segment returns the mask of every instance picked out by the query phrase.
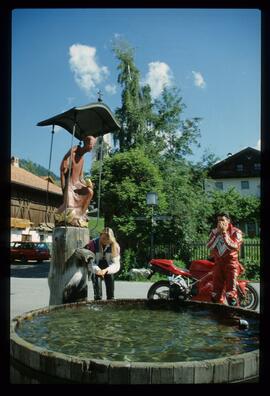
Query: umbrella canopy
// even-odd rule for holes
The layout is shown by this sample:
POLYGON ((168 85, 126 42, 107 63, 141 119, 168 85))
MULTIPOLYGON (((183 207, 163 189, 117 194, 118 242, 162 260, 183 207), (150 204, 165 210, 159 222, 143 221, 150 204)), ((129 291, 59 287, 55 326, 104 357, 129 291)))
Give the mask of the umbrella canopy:
POLYGON ((80 140, 82 140, 87 136, 91 135, 95 137, 103 135, 107 133, 112 133, 120 129, 120 126, 109 108, 104 104, 100 102, 96 103, 92 103, 84 106, 74 107, 67 111, 46 120, 39 122, 37 126, 57 125, 65 129, 73 135, 73 128, 75 122, 76 124, 75 137, 80 140))

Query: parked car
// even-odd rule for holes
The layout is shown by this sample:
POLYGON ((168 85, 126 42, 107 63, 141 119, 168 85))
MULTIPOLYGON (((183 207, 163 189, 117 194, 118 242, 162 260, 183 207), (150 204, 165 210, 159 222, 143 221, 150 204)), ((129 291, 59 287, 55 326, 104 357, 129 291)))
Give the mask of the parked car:
POLYGON ((41 262, 44 260, 49 260, 51 256, 49 248, 47 244, 43 242, 12 242, 11 245, 10 252, 11 260, 18 260, 26 262, 26 261, 31 260, 35 260, 39 262, 41 262))

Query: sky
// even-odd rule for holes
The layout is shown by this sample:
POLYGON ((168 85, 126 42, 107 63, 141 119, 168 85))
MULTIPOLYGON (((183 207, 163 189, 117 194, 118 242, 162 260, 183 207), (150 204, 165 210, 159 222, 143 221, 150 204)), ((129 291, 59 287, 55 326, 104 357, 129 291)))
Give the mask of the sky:
MULTIPOLYGON (((114 112, 121 104, 121 88, 117 81, 118 72, 117 68, 118 62, 112 51, 112 42, 119 37, 126 40, 135 51, 135 63, 140 73, 140 83, 150 85, 153 98, 159 98, 163 86, 179 88, 186 107, 181 119, 200 117, 200 148, 194 147, 194 156, 187 158, 194 162, 201 161, 204 151, 214 153, 220 160, 225 159, 228 153, 235 153, 248 146, 260 149, 261 85, 261 15, 258 9, 183 9, 179 8, 93 9, 38 9, 14 9, 12 17, 12 113, 11 155, 34 162, 48 168, 50 159, 51 127, 38 127, 37 123, 69 109, 97 101, 98 91, 102 91, 102 100, 114 112)), ((70 147, 72 136, 64 129, 56 126, 51 161, 51 171, 58 175, 61 160, 70 147)), ((85 154, 85 172, 91 170, 92 154, 85 154)), ((79 143, 76 137, 72 145, 79 143)))

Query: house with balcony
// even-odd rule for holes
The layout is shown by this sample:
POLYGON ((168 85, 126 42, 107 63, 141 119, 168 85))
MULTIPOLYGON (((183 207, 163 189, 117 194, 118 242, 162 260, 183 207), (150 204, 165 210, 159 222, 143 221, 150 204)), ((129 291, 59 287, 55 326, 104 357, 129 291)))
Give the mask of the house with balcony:
POLYGON ((18 158, 12 156, 11 161, 11 219, 10 223, 11 241, 24 241, 29 240, 35 242, 43 241, 48 242, 52 242, 52 232, 54 225, 54 214, 62 202, 62 189, 55 183, 51 177, 48 178, 40 177, 20 167, 18 158))
MULTIPOLYGON (((233 186, 242 196, 254 196, 260 198, 260 191, 261 153, 259 150, 249 147, 248 147, 234 154, 228 154, 227 158, 213 165, 209 173, 209 178, 205 180, 205 191, 211 191, 216 190, 226 192, 233 186)), ((254 223, 240 225, 247 236, 248 235, 258 235, 259 231, 259 226, 256 222, 254 223)))

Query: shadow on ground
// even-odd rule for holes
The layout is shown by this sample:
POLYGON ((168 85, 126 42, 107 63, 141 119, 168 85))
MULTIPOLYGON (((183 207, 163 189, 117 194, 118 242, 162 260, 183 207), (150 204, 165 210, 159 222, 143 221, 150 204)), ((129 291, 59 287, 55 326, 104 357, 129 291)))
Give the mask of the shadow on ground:
POLYGON ((11 277, 20 278, 47 278, 49 273, 50 261, 45 261, 41 263, 39 263, 32 261, 25 263, 16 262, 12 262, 10 268, 10 275, 11 277))

